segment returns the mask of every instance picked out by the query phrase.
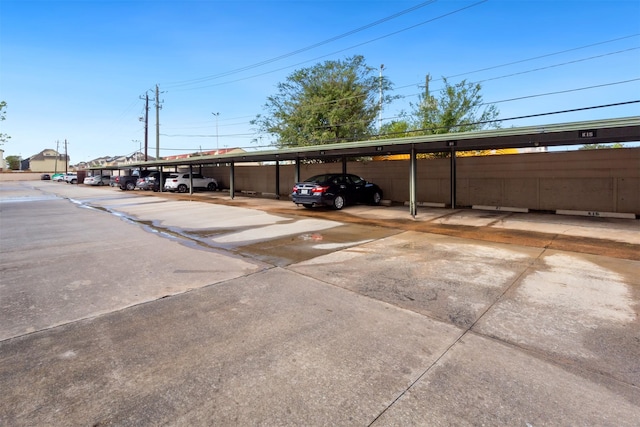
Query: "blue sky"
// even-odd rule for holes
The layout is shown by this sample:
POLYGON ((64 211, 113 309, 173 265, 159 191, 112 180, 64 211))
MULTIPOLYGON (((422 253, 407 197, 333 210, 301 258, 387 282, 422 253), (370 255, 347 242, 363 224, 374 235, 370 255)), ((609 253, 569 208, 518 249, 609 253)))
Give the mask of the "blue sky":
MULTIPOLYGON (((392 0, 292 1, 133 0, 119 1, 94 0, 0 0, 0 100, 7 101, 6 118, 0 131, 12 137, 3 148, 6 155, 30 156, 61 143, 66 139, 72 164, 103 156, 126 155, 138 150, 144 139, 143 117, 145 92, 153 98, 156 84, 160 91, 160 156, 235 146, 251 150, 270 144, 270 136, 258 134, 248 122, 263 111, 266 100, 294 70, 358 54, 365 57, 367 64, 377 69, 384 63, 384 74, 391 80, 400 99, 384 107, 383 121, 391 120, 417 100, 427 73, 432 76, 431 92, 441 89, 443 75, 453 84, 463 80, 482 83, 484 101, 497 105, 502 119, 640 100, 640 1, 473 0, 405 1, 392 0)), ((523 126, 640 115, 640 102, 627 105, 504 121, 502 127, 523 126)), ((149 128, 149 155, 156 155, 155 110, 151 101, 149 128)))

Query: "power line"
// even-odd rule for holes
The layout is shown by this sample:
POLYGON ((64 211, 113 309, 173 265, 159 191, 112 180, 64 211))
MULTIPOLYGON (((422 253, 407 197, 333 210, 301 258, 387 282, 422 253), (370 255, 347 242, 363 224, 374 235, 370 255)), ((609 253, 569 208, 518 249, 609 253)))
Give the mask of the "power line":
MULTIPOLYGON (((510 102, 524 99, 528 99, 537 97, 548 96, 598 88, 628 83, 640 80, 640 78, 633 79, 590 86, 546 93, 529 95, 521 97, 514 98, 479 104, 480 106, 506 102, 510 102)), ((162 134, 168 137, 209 138, 215 135, 203 134, 176 134, 170 135, 162 134)), ((626 102, 595 107, 590 107, 582 109, 569 110, 563 112, 578 111, 589 109, 631 104, 639 101, 632 101, 630 102, 626 102)), ((363 123, 363 121, 355 121, 349 122, 334 123, 330 125, 318 126, 318 129, 325 127, 336 126, 343 126, 352 124, 363 123)), ((237 134, 219 135, 225 137, 238 137, 253 136, 261 132, 257 132, 253 133, 241 133, 237 134)), ((513 120, 516 118, 512 118, 508 119, 500 119, 489 121, 492 122, 497 122, 505 120, 513 120)), ((519 118, 534 117, 538 115, 529 116, 517 117, 519 118)), ((544 113, 539 115, 545 115, 554 114, 556 113, 544 113)), ((385 118, 385 120, 389 120, 389 118, 385 118)))
MULTIPOLYGON (((518 64, 571 52, 581 50, 592 47, 612 43, 618 41, 640 36, 640 33, 589 44, 528 58, 503 64, 487 67, 480 69, 452 75, 446 77, 447 79, 489 70, 501 68, 512 65, 518 64)), ((639 47, 634 47, 628 49, 605 53, 603 54, 547 66, 523 71, 522 72, 514 73, 472 82, 473 84, 496 80, 534 72, 543 70, 595 59, 639 49, 639 47)), ((421 82, 408 85, 398 86, 394 90, 415 86, 419 86, 423 83, 421 82)), ((405 98, 421 95, 421 93, 412 93, 414 94, 403 95, 400 97, 405 98)), ((241 119, 247 117, 255 117, 253 116, 244 116, 240 117, 221 119, 222 120, 230 120, 241 119)), ((326 101, 326 103, 332 103, 354 98, 355 97, 348 97, 340 100, 326 101)), ((244 80, 251 77, 247 77, 236 81, 244 80)), ((434 81, 442 80, 442 78, 431 80, 434 81)), ((231 126, 229 125, 220 125, 223 126, 231 126)), ((356 97, 362 96, 358 94, 356 97)), ((235 125, 244 123, 236 123, 235 125)))
POLYGON ((318 57, 287 66, 257 74, 237 79, 224 82, 205 85, 190 88, 180 89, 181 91, 201 89, 211 87, 224 85, 263 76, 269 74, 299 66, 300 65, 312 62, 344 52, 386 38, 435 21, 465 10, 479 5, 488 1, 489 0, 481 0, 475 3, 455 10, 436 17, 402 29, 346 48, 318 57))
MULTIPOLYGON (((447 76, 446 79, 449 79, 462 76, 509 66, 532 61, 553 56, 597 46, 631 38, 640 36, 640 32, 635 34, 629 35, 617 38, 585 45, 565 50, 550 53, 538 56, 523 59, 511 62, 475 70, 447 76)), ((396 90, 408 87, 421 86, 424 82, 418 82, 410 84, 396 87, 396 90)), ((625 52, 628 50, 634 50, 638 47, 616 52, 613 53, 625 52)), ((437 78, 430 81, 436 81, 443 80, 443 78, 437 78)), ((598 56, 588 58, 588 59, 600 57, 598 56)), ((606 56, 606 54, 600 56, 606 56)))
MULTIPOLYGON (((539 97, 555 95, 593 89, 617 85, 640 81, 640 77, 632 79, 589 86, 558 91, 536 94, 496 101, 479 104, 480 106, 521 100, 539 97)), ((216 135, 208 134, 161 134, 162 136, 171 137, 196 138, 210 138, 216 135)), ((244 133, 220 135, 218 136, 227 138, 236 137, 247 137, 259 134, 261 132, 255 132, 253 133, 244 133)), ((317 128, 336 126, 343 126, 352 124, 363 123, 363 121, 355 121, 353 122, 348 122, 334 123, 330 125, 320 126, 317 128)), ((624 105, 629 103, 622 103, 618 104, 610 104, 605 106, 624 105)), ((385 122, 398 117, 384 118, 385 122)), ((505 120, 514 120, 512 119, 501 119, 492 121, 492 122, 505 120)))
POLYGON ((478 83, 519 75, 535 72, 567 65, 573 64, 590 60, 602 58, 608 56, 624 53, 634 50, 640 49, 640 46, 631 48, 619 51, 607 53, 586 58, 570 61, 565 62, 560 64, 556 64, 552 65, 524 71, 494 78, 490 78, 478 81, 478 83))
POLYGON ((628 83, 640 80, 640 78, 637 78, 628 80, 615 82, 585 87, 565 90, 532 95, 514 98, 484 103, 479 105, 488 105, 519 100, 552 95, 574 92, 616 85, 628 83))
MULTIPOLYGON (((634 47, 625 50, 607 53, 600 55, 580 59, 557 64, 554 64, 544 67, 537 68, 500 76, 469 82, 470 84, 474 84, 483 83, 488 81, 492 81, 501 79, 530 73, 558 67, 572 64, 586 61, 596 59, 611 55, 623 53, 634 50, 640 49, 640 47, 634 47)), ((420 92, 401 96, 402 98, 406 98, 420 95, 424 92, 420 92)), ((439 91, 445 88, 440 88, 433 91, 439 91)))
POLYGON ((604 108, 640 103, 640 100, 634 100, 632 101, 627 101, 609 104, 563 110, 519 116, 486 121, 480 121, 472 123, 468 123, 446 127, 438 127, 418 129, 380 135, 375 135, 372 137, 379 136, 387 136, 400 134, 405 135, 411 133, 427 132, 464 126, 482 125, 506 121, 517 120, 560 114, 604 108))
POLYGON ((417 5, 358 28, 316 43, 273 58, 225 72, 209 76, 173 83, 168 83, 166 86, 176 87, 198 83, 231 75, 272 63, 330 43, 368 29, 406 14, 436 2, 438 0, 430 0, 417 5))
MULTIPOLYGON (((508 102, 544 96, 547 96, 580 91, 629 83, 640 80, 640 78, 635 78, 627 80, 612 82, 596 85, 570 89, 559 91, 536 94, 492 102, 486 102, 479 105, 489 105, 499 103, 508 102)), ((326 104, 336 103, 341 101, 364 96, 366 95, 355 95, 350 97, 342 98, 339 100, 332 100, 314 104, 316 106, 326 104)), ((507 75, 486 80, 494 80, 511 76, 513 75, 507 75)), ((421 95, 421 93, 416 94, 406 95, 402 98, 408 98, 406 97, 421 95)), ((236 123, 232 125, 241 125, 250 122, 244 122, 242 123, 236 123)), ((168 136, 187 136, 185 135, 165 135, 168 136)), ((479 83, 483 81, 477 82, 469 82, 472 84, 479 83)), ((342 123, 336 125, 344 125, 349 123, 342 123)), ((529 72, 538 71, 539 69, 529 71, 529 72)), ((384 118, 384 120, 389 120, 389 118, 384 118)), ((553 67, 558 66, 558 65, 554 65, 553 67)), ((559 65, 565 65, 566 63, 559 65)))
MULTIPOLYGON (((451 78, 483 71, 490 70, 535 60, 587 48, 630 38, 637 37, 640 33, 631 35, 578 47, 525 59, 467 72, 449 76, 448 78, 451 78)), ((490 78, 476 82, 476 83, 500 79, 534 72, 552 68, 575 63, 627 52, 638 49, 638 47, 628 49, 614 52, 605 53, 604 54, 562 63, 520 72, 507 75, 490 78)), ((510 99, 496 102, 507 102, 516 100, 550 95, 590 89, 617 84, 628 83, 639 79, 632 79, 625 81, 593 86, 543 94, 531 95, 523 97, 510 99)), ((452 14, 484 2, 485 0, 466 7, 432 19, 410 27, 365 42, 355 46, 360 46, 398 33, 432 21, 452 14)), ((284 57, 292 55, 299 52, 295 51, 288 55, 282 55, 272 60, 265 61, 248 67, 253 68, 273 62, 284 57)), ((281 69, 259 74, 258 75, 235 80, 233 82, 238 81, 245 80, 250 78, 259 76, 283 69, 282 67, 281 69)), ((166 135, 169 136, 192 137, 212 137, 209 135, 197 135, 193 136, 187 135, 166 135)), ((326 43, 322 42, 318 44, 313 45, 299 51, 307 50, 326 43)), ((256 134, 237 134, 234 136, 243 136, 254 135, 256 134)), ((324 41, 327 43, 333 39, 342 38, 338 35, 337 37, 324 41)), ((341 36, 345 36, 358 31, 354 30, 341 36)), ((425 2, 418 6, 424 6, 433 2, 425 2)), ((243 69, 233 70, 238 72, 249 68, 245 67, 241 68, 243 69)), ((417 94, 403 96, 403 98, 419 95, 417 94)), ((392 20, 397 14, 387 18, 392 20)), ((193 82, 201 81, 201 79, 194 79, 193 82)), ((215 85, 230 83, 230 82, 223 82, 215 85)), ((412 9, 408 9, 403 13, 407 13, 412 9)), ((220 76, 211 76, 212 79, 220 76)), ((309 62, 318 59, 317 57, 316 59, 304 62, 309 62)), ((229 76, 231 72, 224 74, 229 76)), ((374 23, 369 25, 369 27, 374 25, 374 23)), ((329 102, 339 102, 337 100, 329 102)), ((382 20, 375 22, 380 23, 382 20)), ((363 30, 365 27, 361 27, 363 30)), ((205 87, 209 86, 201 86, 205 87)), ((236 123, 240 124, 244 123, 236 123)))
MULTIPOLYGON (((186 137, 190 138, 194 137, 201 138, 207 138, 214 137, 217 135, 215 134, 161 134, 162 136, 171 137, 186 137)), ((237 134, 221 134, 218 136, 223 137, 234 137, 249 136, 253 136, 257 134, 258 133, 239 133, 237 134)))
MULTIPOLYGON (((535 72, 591 60, 598 59, 604 57, 628 52, 639 49, 640 47, 633 47, 628 49, 605 53, 600 55, 593 56, 551 65, 523 71, 516 73, 489 78, 469 83, 474 84, 481 83, 535 72)), ((526 62, 532 60, 556 55, 561 53, 565 53, 612 42, 638 36, 639 34, 632 35, 618 38, 566 50, 543 55, 496 66, 488 67, 482 70, 487 70, 499 68, 509 65, 526 62)), ((326 101, 322 103, 315 104, 313 105, 331 104, 368 95, 355 95, 337 100, 326 101)), ((402 98, 406 98, 420 95, 423 93, 413 93, 415 94, 403 95, 402 98)), ((459 74, 447 77, 448 78, 474 73, 475 71, 459 74)), ((623 82, 611 83, 609 85, 624 83, 634 81, 634 79, 623 82)), ((584 90, 588 88, 582 89, 573 89, 568 91, 584 90)), ((443 79, 434 79, 436 81, 443 79)), ((533 97, 542 95, 533 95, 533 97)))
POLYGON ((563 110, 551 112, 534 114, 514 117, 502 119, 496 121, 501 121, 518 120, 520 119, 537 117, 574 112, 583 111, 595 109, 604 108, 640 103, 640 100, 635 100, 631 101, 628 101, 602 105, 563 110))
MULTIPOLYGON (((493 123, 531 118, 575 112, 612 107, 640 103, 640 100, 627 101, 615 103, 592 106, 541 113, 532 114, 498 119, 489 121, 483 121, 464 124, 465 125, 481 125, 493 123)), ((444 127, 435 127, 431 128, 427 128, 391 133, 372 135, 367 137, 372 138, 383 136, 404 135, 412 133, 435 131, 442 129, 447 129, 444 127)), ((162 150, 171 151, 213 151, 216 149, 210 148, 192 148, 162 148, 162 150)), ((247 146, 238 146, 235 148, 271 148, 275 145, 249 145, 247 146)), ((321 143, 328 142, 333 140, 323 140, 315 142, 321 143)), ((336 142, 347 140, 345 139, 335 140, 336 142)), ((451 127, 464 126, 462 125, 455 125, 451 127)), ((456 135, 453 131, 452 135, 456 135)))

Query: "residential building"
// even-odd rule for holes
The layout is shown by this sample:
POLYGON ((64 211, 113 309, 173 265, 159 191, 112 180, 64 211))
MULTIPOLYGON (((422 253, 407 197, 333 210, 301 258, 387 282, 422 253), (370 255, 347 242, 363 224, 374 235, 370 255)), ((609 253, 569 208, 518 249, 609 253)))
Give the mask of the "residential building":
POLYGON ((59 153, 55 150, 51 149, 46 149, 41 152, 33 156, 28 159, 28 168, 33 172, 54 172, 52 173, 67 171, 69 168, 69 156, 59 153))

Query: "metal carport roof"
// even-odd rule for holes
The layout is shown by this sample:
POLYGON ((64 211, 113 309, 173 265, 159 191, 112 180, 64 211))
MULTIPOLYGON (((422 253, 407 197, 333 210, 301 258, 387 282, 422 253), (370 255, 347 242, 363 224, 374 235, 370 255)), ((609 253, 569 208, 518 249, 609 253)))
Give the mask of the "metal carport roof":
POLYGON ((455 151, 514 148, 541 147, 640 141, 640 115, 632 117, 598 120, 468 132, 452 133, 318 145, 239 153, 190 157, 181 159, 148 161, 128 164, 124 167, 93 167, 89 169, 158 168, 173 166, 187 166, 215 164, 231 164, 230 193, 234 198, 234 163, 276 161, 276 194, 279 194, 279 161, 296 161, 296 180, 299 180, 299 162, 307 159, 343 158, 343 171, 346 167, 344 159, 352 157, 399 154, 411 154, 410 163, 410 211, 415 217, 416 153, 451 152, 451 175, 452 179, 451 206, 455 206, 455 151))
POLYGON ((275 161, 279 160, 320 159, 326 157, 357 157, 370 155, 410 153, 414 149, 420 153, 425 153, 449 151, 453 148, 457 151, 572 145, 640 141, 640 115, 632 117, 534 126, 480 131, 441 134, 318 145, 239 153, 191 157, 182 159, 149 161, 130 164, 126 167, 180 166, 219 163, 275 161))

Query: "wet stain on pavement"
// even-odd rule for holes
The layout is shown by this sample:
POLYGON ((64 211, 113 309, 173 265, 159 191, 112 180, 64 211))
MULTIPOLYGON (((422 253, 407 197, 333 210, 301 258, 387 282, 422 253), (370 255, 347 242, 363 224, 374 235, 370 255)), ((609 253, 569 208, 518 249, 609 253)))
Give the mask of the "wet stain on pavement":
MULTIPOLYGON (((270 238, 260 238, 256 235, 255 241, 245 243, 226 243, 215 240, 219 237, 248 231, 254 227, 214 228, 192 230, 163 226, 154 221, 142 220, 102 206, 83 205, 83 206, 113 214, 126 221, 142 226, 144 230, 162 237, 171 239, 195 249, 212 251, 256 260, 276 266, 281 267, 361 244, 398 233, 398 230, 384 227, 379 227, 372 229, 370 225, 362 225, 349 223, 326 229, 319 232, 310 232, 296 233, 282 237, 270 238)), ((295 218, 287 216, 275 223, 279 225, 284 225, 297 222, 295 218)))

